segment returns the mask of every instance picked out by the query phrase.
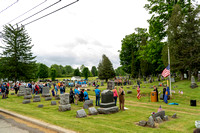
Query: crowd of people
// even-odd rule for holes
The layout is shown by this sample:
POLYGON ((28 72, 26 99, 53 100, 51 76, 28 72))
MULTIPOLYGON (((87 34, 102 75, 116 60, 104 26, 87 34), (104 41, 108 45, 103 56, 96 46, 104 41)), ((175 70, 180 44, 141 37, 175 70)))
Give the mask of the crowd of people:
MULTIPOLYGON (((31 88, 31 92, 33 96, 34 95, 41 94, 42 92, 43 87, 47 86, 52 89, 51 90, 52 96, 54 96, 60 94, 64 94, 66 89, 66 84, 63 82, 54 83, 48 82, 44 83, 40 82, 27 82, 29 83, 22 82, 18 82, 10 84, 5 82, 0 84, 0 94, 2 94, 2 99, 4 99, 8 98, 9 91, 10 89, 15 91, 15 94, 18 94, 19 89, 21 85, 25 86, 27 88, 31 88)), ((85 89, 81 89, 82 85, 82 83, 84 84, 86 83, 84 82, 79 82, 74 88, 70 86, 70 92, 69 90, 70 98, 70 103, 74 103, 74 104, 78 105, 78 102, 83 102, 90 99, 86 87, 85 89)), ((119 89, 117 92, 117 87, 115 86, 113 90, 113 99, 115 103, 116 106, 117 102, 117 98, 119 97, 120 110, 124 110, 124 97, 125 93, 123 89, 123 87, 119 87, 119 89)), ((96 106, 100 106, 101 90, 100 92, 99 85, 96 85, 95 88, 96 105, 96 106)), ((95 85, 95 81, 91 84, 94 86, 95 85)))

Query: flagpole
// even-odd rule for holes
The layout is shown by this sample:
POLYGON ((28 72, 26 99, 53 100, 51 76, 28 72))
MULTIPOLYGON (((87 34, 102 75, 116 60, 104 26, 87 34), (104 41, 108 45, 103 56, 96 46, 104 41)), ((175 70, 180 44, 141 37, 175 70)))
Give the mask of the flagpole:
POLYGON ((171 70, 170 63, 170 59, 169 46, 168 47, 168 62, 170 70, 169 80, 170 84, 170 95, 172 98, 171 85, 171 70))

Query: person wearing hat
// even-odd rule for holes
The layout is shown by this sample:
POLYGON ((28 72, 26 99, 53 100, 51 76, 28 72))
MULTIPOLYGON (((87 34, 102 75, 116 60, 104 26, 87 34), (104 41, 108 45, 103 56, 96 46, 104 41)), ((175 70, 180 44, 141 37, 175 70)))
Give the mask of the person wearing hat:
POLYGON ((87 100, 89 100, 89 98, 88 94, 87 89, 85 89, 84 94, 84 98, 85 102, 87 100))
POLYGON ((100 100, 100 89, 99 91, 98 87, 97 85, 95 89, 96 99, 96 106, 100 106, 100 102, 99 104, 100 100))

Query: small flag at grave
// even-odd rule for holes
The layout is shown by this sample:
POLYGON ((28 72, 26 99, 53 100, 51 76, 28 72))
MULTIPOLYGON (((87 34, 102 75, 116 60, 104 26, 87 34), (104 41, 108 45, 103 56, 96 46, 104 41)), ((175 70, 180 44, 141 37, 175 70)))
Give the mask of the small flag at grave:
POLYGON ((138 85, 137 90, 137 98, 140 99, 141 97, 140 93, 140 89, 138 85))
POLYGON ((166 77, 170 75, 170 66, 169 65, 163 70, 162 75, 164 77, 166 77))
POLYGON ((161 111, 162 111, 161 104, 159 108, 158 107, 158 112, 161 111))

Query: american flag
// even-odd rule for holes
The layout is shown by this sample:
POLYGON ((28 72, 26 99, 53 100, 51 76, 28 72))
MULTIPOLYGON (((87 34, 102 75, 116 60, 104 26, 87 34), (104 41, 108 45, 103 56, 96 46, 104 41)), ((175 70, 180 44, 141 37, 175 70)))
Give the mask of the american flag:
POLYGON ((170 75, 170 66, 169 65, 163 70, 162 75, 164 77, 166 77, 170 75))
POLYGON ((137 90, 137 98, 140 99, 141 97, 140 93, 140 89, 138 85, 137 90))

